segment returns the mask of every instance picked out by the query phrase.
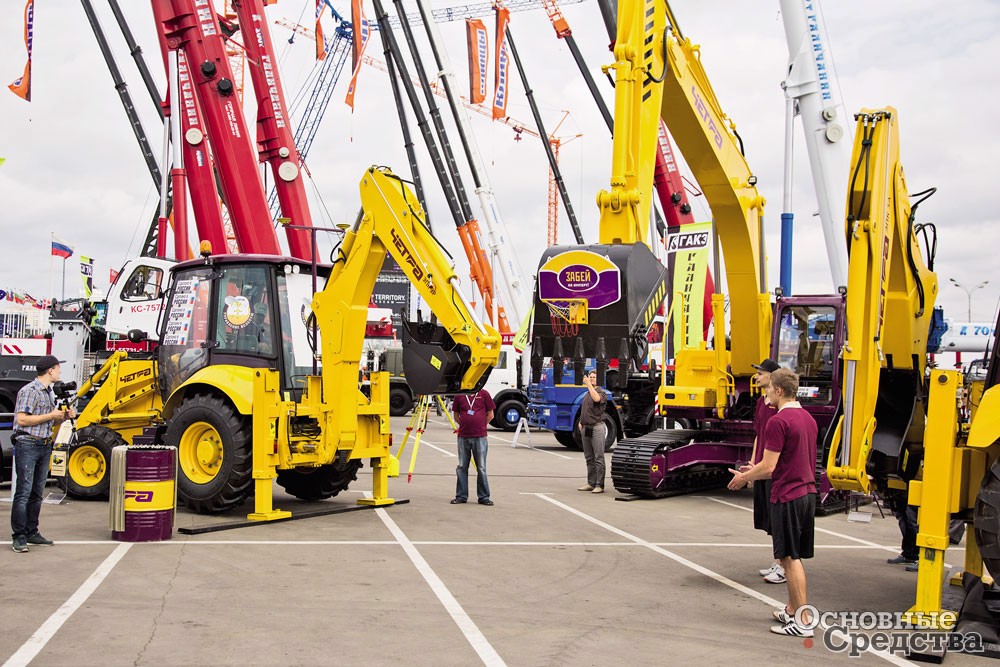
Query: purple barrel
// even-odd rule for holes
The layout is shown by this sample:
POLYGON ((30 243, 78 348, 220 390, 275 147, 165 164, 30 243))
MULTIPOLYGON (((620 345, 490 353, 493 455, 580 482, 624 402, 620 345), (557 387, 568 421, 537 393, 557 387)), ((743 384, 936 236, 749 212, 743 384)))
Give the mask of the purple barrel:
POLYGON ((176 500, 176 448, 157 445, 117 446, 112 453, 111 501, 110 506, 112 539, 129 542, 163 541, 172 538, 176 500))

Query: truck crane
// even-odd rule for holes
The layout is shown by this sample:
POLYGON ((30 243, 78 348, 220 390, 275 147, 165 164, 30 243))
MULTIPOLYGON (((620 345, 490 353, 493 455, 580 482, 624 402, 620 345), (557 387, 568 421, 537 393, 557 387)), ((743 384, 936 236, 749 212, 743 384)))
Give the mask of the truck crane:
MULTIPOLYGON (((440 322, 416 322, 404 327, 404 363, 408 380, 423 393, 474 391, 482 385, 499 356, 500 335, 478 319, 462 295, 447 254, 430 233, 423 209, 405 182, 386 168, 370 168, 360 180, 362 208, 353 226, 345 230, 330 268, 296 258, 265 254, 213 255, 206 247, 202 258, 173 265, 165 293, 155 358, 138 358, 119 350, 79 391, 92 394, 77 423, 103 433, 89 443, 102 454, 109 444, 129 440, 150 424, 162 424, 164 441, 178 448, 180 500, 197 512, 220 512, 241 504, 250 494, 256 497, 252 520, 270 520, 290 515, 273 507, 272 486, 274 479, 295 497, 317 500, 337 495, 355 478, 364 458, 373 463, 373 497, 358 502, 379 505, 390 504, 386 479, 391 469, 387 374, 373 373, 363 393, 358 377, 371 291, 387 253, 395 258, 440 322)), ((205 113, 207 137, 219 157, 221 186, 229 192, 240 188, 257 208, 234 207, 233 224, 250 230, 259 217, 272 230, 260 178, 226 183, 256 169, 241 115, 233 105, 228 62, 215 13, 196 11, 196 0, 157 0, 157 15, 170 48, 182 51, 192 64, 193 91, 205 113), (226 154, 240 137, 247 145, 226 154), (243 210, 255 214, 241 220, 243 210)), ((107 483, 96 471, 93 486, 107 483)), ((246 11, 262 13, 258 0, 246 11)), ((268 86, 271 95, 282 96, 280 88, 268 86)))

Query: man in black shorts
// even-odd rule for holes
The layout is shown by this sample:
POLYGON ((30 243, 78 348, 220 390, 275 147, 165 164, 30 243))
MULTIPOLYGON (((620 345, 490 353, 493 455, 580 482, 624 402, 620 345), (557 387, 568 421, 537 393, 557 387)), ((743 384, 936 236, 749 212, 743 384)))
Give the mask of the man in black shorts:
POLYGON ((767 393, 768 400, 778 408, 778 413, 770 418, 765 429, 763 460, 746 472, 730 470, 735 474, 729 488, 740 488, 748 482, 770 477, 772 481, 770 516, 774 557, 779 560, 785 571, 789 600, 784 609, 774 611, 773 616, 781 624, 771 627, 772 633, 797 637, 813 637, 813 630, 803 626, 811 621, 806 612, 795 613, 807 604, 806 577, 802 559, 813 558, 814 538, 814 517, 816 497, 815 468, 818 429, 814 418, 797 402, 798 376, 790 370, 779 369, 772 372, 767 393))
MULTIPOLYGON (((777 413, 777 408, 768 402, 766 392, 769 385, 771 373, 782 367, 775 361, 769 358, 752 366, 757 370, 755 381, 761 392, 756 404, 753 421, 755 438, 750 463, 739 467, 740 472, 746 472, 763 459, 764 432, 768 420, 777 413)), ((754 528, 763 531, 769 536, 771 535, 770 521, 770 507, 771 479, 765 479, 753 485, 753 518, 754 528)), ((786 582, 784 570, 776 558, 767 568, 760 569, 759 573, 766 583, 781 584, 786 582)))

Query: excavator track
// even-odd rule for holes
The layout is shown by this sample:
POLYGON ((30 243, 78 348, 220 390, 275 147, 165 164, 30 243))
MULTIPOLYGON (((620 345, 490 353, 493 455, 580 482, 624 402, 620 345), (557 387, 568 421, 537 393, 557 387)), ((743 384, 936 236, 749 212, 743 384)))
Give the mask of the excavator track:
POLYGON ((612 458, 611 473, 613 484, 618 492, 648 498, 661 498, 715 488, 725 484, 730 477, 726 466, 699 466, 679 472, 669 473, 665 471, 665 453, 673 447, 687 444, 693 437, 704 437, 705 433, 697 430, 677 429, 655 431, 638 438, 623 440, 617 444, 612 458))

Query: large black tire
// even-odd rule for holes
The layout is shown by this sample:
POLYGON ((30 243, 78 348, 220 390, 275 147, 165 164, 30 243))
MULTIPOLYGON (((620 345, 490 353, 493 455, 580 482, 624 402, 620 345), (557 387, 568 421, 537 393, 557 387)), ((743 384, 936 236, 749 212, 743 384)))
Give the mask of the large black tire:
POLYGON ((106 497, 110 486, 110 466, 113 447, 127 444, 125 440, 117 433, 108 428, 97 425, 90 425, 79 430, 67 453, 65 482, 68 495, 78 499, 97 499, 106 497))
MULTIPOLYGON (((567 447, 574 449, 582 450, 582 434, 579 428, 579 416, 574 422, 574 429, 572 433, 558 432, 556 434, 557 441, 567 447), (572 439, 572 444, 567 444, 570 439, 572 439)), ((612 416, 605 413, 603 420, 606 427, 605 452, 610 452, 614 447, 618 438, 618 432, 616 424, 612 416)))
POLYGON ((357 471, 362 467, 362 460, 349 460, 344 469, 339 469, 333 464, 326 465, 315 468, 300 468, 289 470, 279 470, 277 474, 277 483, 284 488, 287 493, 302 500, 311 501, 318 501, 327 499, 335 496, 348 488, 351 482, 357 480, 357 471))
POLYGON ((185 398, 170 420, 164 438, 166 444, 177 447, 178 469, 178 496, 184 504, 195 512, 205 514, 222 512, 242 504, 253 491, 252 468, 251 420, 238 413, 225 398, 212 394, 196 394, 185 398))
POLYGON ((603 420, 606 427, 605 452, 610 452, 614 447, 618 438, 618 431, 614 418, 607 414, 605 414, 603 420))
POLYGON ((557 441, 564 446, 571 449, 580 449, 581 446, 575 437, 573 432, 557 431, 554 434, 557 441))
POLYGON ((389 400, 389 411, 391 416, 398 417, 403 416, 411 410, 413 405, 413 401, 412 396, 406 388, 398 387, 390 387, 389 400))
POLYGON ((505 431, 511 432, 515 431, 520 421, 526 414, 526 406, 520 401, 516 399, 509 399, 502 402, 496 410, 494 420, 495 426, 505 431))
POLYGON ((1000 460, 997 460, 986 474, 984 478, 977 496, 974 511, 974 526, 975 536, 984 565, 994 579, 1000 581, 1000 460))

